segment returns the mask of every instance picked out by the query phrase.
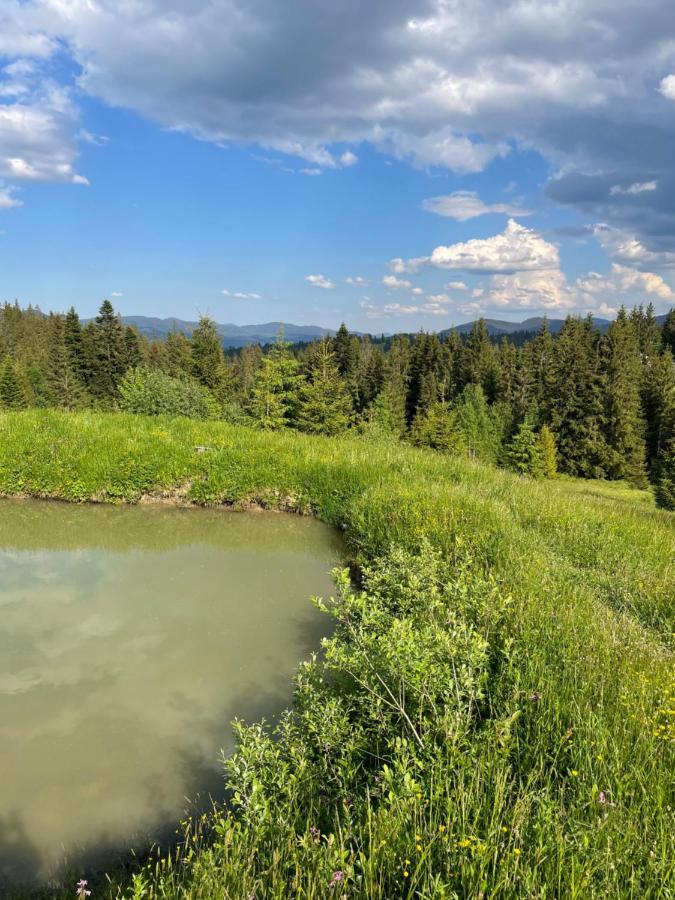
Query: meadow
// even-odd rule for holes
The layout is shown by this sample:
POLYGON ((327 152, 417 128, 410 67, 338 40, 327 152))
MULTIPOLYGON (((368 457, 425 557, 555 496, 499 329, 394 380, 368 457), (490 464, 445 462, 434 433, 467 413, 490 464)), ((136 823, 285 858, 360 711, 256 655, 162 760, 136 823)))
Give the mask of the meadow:
POLYGON ((344 532, 352 569, 337 576, 336 599, 321 604, 336 625, 322 652, 298 668, 295 703, 273 731, 260 724, 237 724, 239 751, 223 765, 231 801, 197 822, 187 820, 179 847, 161 851, 130 877, 90 885, 93 895, 132 898, 508 897, 675 897, 675 669, 673 665, 675 517, 655 508, 650 494, 622 484, 564 479, 537 481, 454 456, 373 439, 308 437, 289 431, 269 433, 223 423, 114 414, 33 410, 0 414, 0 495, 47 497, 79 502, 170 502, 274 508, 314 515, 344 532))

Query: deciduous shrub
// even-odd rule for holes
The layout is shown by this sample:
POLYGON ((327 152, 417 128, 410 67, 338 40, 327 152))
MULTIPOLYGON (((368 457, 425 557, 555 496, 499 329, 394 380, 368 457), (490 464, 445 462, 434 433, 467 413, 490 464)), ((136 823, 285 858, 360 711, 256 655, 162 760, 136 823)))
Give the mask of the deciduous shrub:
POLYGON ((220 417, 220 407, 208 390, 189 377, 175 378, 153 369, 139 367, 128 370, 119 386, 119 406, 123 411, 147 415, 162 415, 181 416, 197 419, 214 419, 220 417))

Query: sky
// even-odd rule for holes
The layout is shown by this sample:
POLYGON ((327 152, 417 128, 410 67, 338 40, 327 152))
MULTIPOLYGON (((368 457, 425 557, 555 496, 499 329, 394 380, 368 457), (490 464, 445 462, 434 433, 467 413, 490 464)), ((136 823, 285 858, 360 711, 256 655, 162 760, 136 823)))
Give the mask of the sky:
POLYGON ((675 18, 670 0, 342 0, 2 0, 0 6, 0 299, 93 315, 106 296, 122 314, 190 318, 206 313, 222 323, 290 322, 377 332, 438 330, 482 316, 515 321, 544 314, 554 319, 577 313, 612 318, 621 304, 652 303, 660 314, 675 306, 675 18))

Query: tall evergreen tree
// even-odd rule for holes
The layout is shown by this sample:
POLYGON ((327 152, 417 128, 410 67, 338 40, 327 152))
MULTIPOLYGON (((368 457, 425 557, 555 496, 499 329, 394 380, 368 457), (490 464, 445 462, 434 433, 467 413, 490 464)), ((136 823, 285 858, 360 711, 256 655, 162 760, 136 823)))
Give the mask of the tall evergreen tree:
POLYGON ((311 433, 334 435, 344 431, 349 425, 353 411, 352 400, 347 387, 340 374, 335 353, 331 348, 330 339, 324 339, 311 346, 306 371, 307 379, 300 388, 297 424, 300 429, 311 433))
POLYGON ((662 328, 662 345, 664 349, 669 349, 671 353, 675 356, 675 307, 668 312, 662 328))
POLYGON ((555 343, 555 352, 552 357, 550 375, 547 379, 548 394, 545 401, 548 422, 555 437, 561 470, 569 474, 582 477, 603 477, 606 471, 608 453, 603 431, 604 415, 602 380, 596 334, 590 322, 568 317, 555 343))
POLYGON ((15 365, 11 357, 7 356, 4 360, 0 369, 0 408, 15 410, 24 409, 28 405, 26 393, 19 374, 15 365))
POLYGON ((93 368, 89 380, 89 390, 94 396, 103 400, 112 400, 116 395, 118 385, 125 372, 125 351, 124 330, 120 319, 109 300, 103 300, 90 335, 93 340, 90 349, 93 354, 93 368))
POLYGON ((81 383, 74 373, 70 355, 66 341, 66 325, 63 317, 51 315, 50 320, 50 343, 45 376, 52 402, 56 406, 70 410, 76 409, 84 403, 84 390, 81 383))
POLYGON ((644 425, 641 415, 640 389, 641 385, 641 371, 639 339, 634 322, 630 321, 623 306, 616 319, 610 326, 603 344, 604 366, 606 377, 604 426, 608 451, 606 473, 612 479, 627 479, 637 483, 645 482, 645 462, 644 425))
POLYGON ((282 339, 284 335, 280 333, 275 343, 263 359, 255 377, 249 404, 249 411, 259 427, 266 430, 277 430, 291 424, 297 408, 299 391, 302 378, 299 373, 297 361, 290 351, 290 345, 282 339))

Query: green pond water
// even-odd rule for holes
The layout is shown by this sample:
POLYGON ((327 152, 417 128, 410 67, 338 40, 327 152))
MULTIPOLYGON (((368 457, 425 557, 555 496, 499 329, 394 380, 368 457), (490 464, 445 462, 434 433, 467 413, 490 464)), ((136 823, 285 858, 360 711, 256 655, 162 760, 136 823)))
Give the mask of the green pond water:
POLYGON ((232 751, 231 719, 273 718, 290 700, 292 675, 301 659, 316 646, 330 623, 309 603, 309 596, 332 594, 330 571, 342 558, 339 535, 314 520, 271 513, 234 513, 215 510, 82 506, 56 503, 0 500, 0 886, 36 882, 111 866, 133 847, 170 835, 191 800, 223 795, 221 752, 232 751))

